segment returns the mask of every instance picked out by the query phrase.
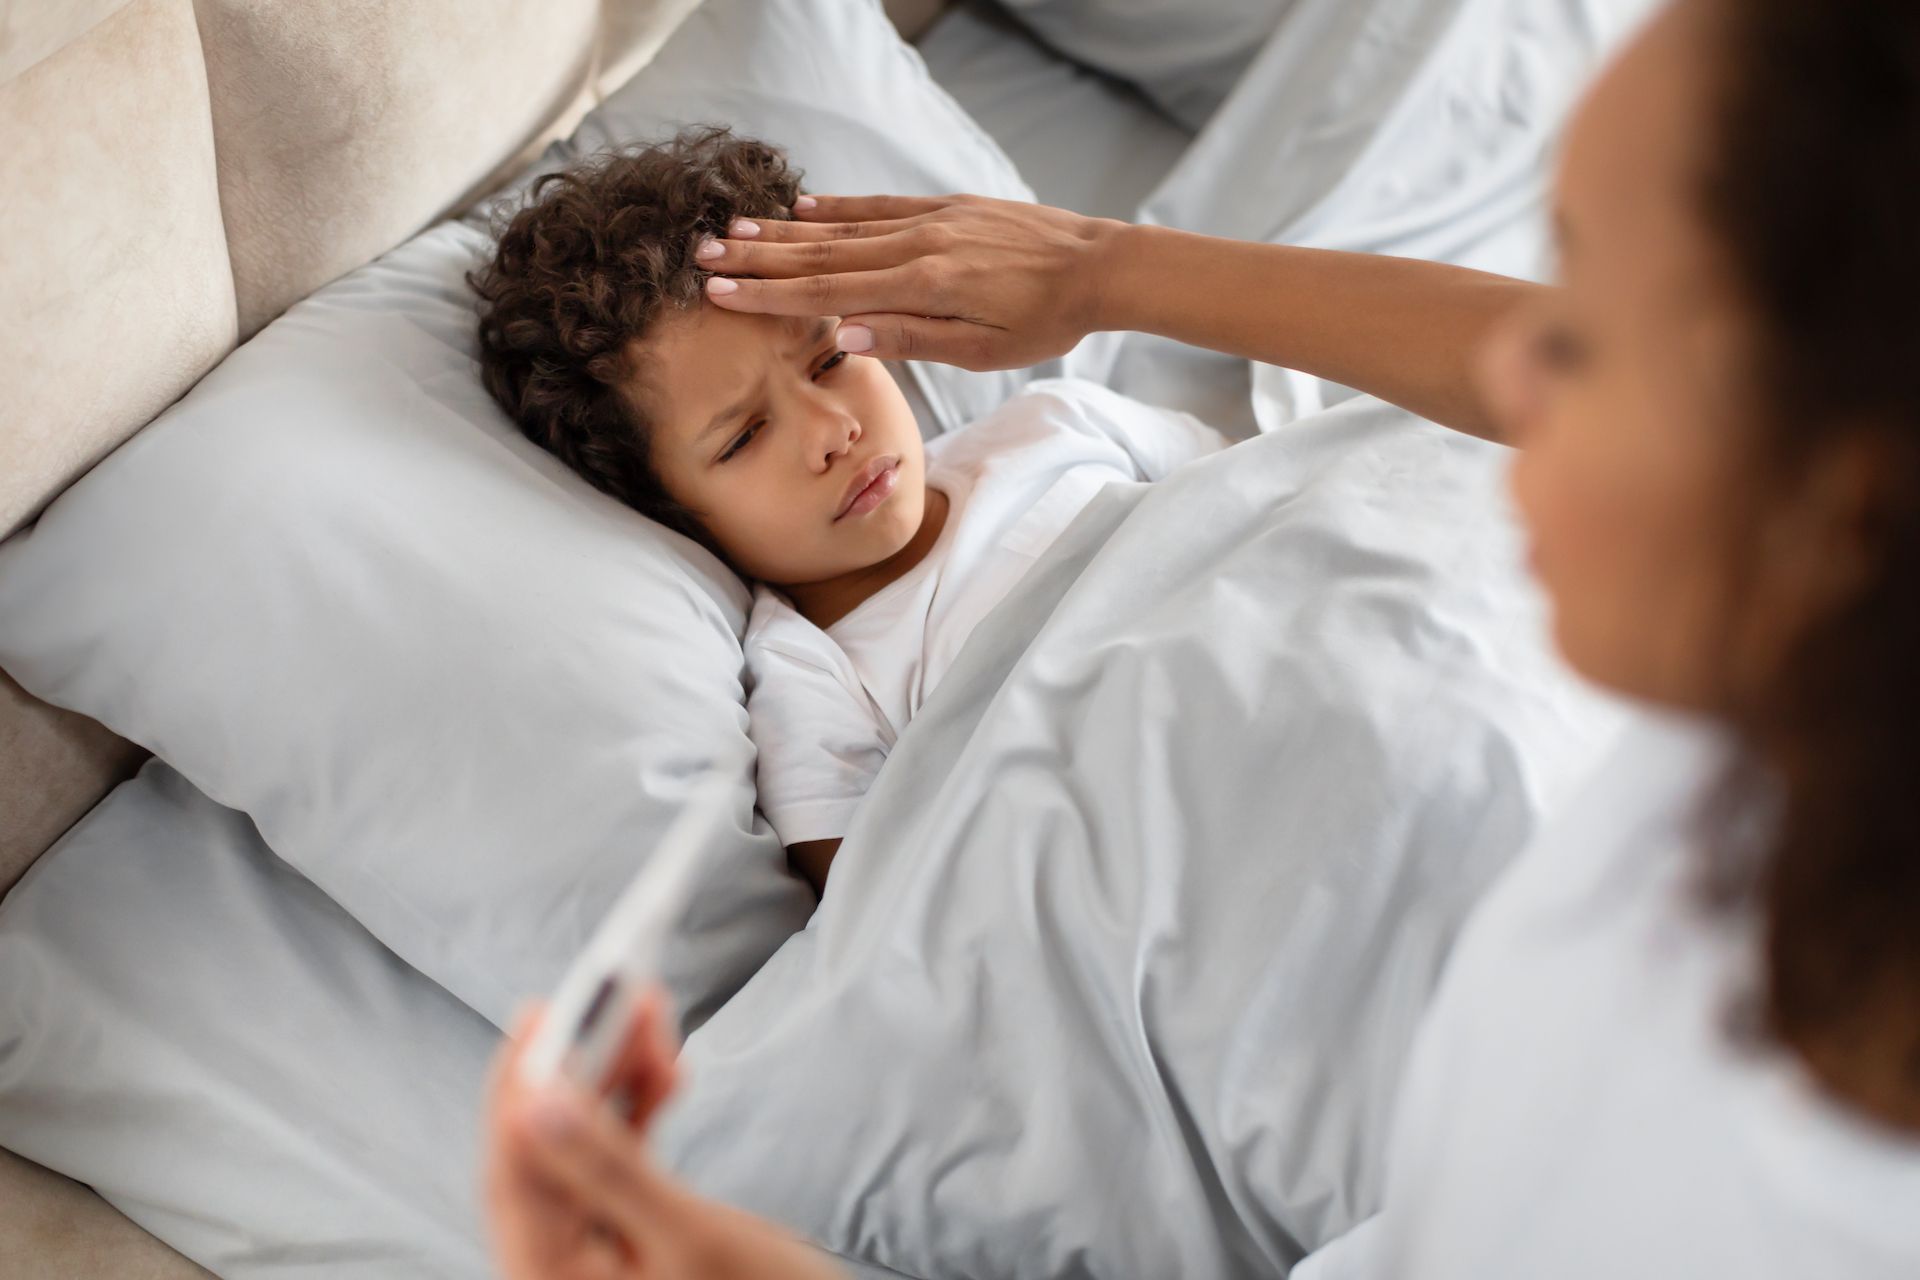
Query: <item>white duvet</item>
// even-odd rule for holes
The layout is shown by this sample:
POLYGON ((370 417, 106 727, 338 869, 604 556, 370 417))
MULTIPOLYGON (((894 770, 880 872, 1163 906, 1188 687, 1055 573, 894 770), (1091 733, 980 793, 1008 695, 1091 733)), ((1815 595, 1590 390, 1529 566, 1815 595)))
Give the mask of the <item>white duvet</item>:
POLYGON ((781 1219, 846 1255, 916 1276, 1269 1276, 1375 1207, 1387 1110, 1414 1027, 1460 921, 1615 727, 1615 716, 1556 668, 1503 511, 1500 452, 1364 399, 1195 463, 1155 487, 1110 487, 981 629, 903 737, 854 822, 815 920, 687 1043, 689 1088, 663 1127, 662 1155, 707 1191, 781 1219))

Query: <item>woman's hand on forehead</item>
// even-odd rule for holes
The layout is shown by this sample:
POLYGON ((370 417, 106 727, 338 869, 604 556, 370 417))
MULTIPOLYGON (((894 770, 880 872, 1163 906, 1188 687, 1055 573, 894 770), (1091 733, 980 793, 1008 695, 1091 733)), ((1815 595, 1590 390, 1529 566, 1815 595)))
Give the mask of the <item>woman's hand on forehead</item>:
POLYGON ((929 359, 978 370, 1025 367, 1067 352, 1090 328, 1085 290, 1098 273, 1088 268, 1104 222, 1046 206, 968 196, 817 196, 796 202, 793 221, 740 219, 731 224, 729 237, 698 245, 695 257, 715 275, 707 281, 707 298, 729 310, 793 316, 840 315, 840 348, 884 358, 929 359))

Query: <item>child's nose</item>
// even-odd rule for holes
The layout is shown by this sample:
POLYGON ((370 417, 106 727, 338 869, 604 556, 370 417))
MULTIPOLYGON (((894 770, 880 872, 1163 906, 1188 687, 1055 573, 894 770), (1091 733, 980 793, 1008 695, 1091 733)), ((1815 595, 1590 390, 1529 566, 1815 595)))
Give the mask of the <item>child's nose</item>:
POLYGON ((822 469, 831 466, 835 459, 849 454, 862 435, 862 429, 857 419, 835 406, 823 406, 816 416, 816 457, 820 458, 822 469))

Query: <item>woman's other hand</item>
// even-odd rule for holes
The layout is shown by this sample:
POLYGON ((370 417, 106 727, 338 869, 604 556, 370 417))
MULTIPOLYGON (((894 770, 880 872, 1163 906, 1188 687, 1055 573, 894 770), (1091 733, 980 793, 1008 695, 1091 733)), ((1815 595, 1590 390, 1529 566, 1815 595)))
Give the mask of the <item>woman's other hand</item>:
POLYGON ((1101 324, 1101 288, 1107 269, 1103 260, 1124 224, 1039 205, 962 195, 943 197, 801 197, 791 222, 735 220, 727 239, 708 241, 695 249, 702 264, 717 274, 706 283, 709 300, 731 310, 793 316, 838 315, 840 348, 882 358, 932 360, 976 370, 1020 368, 1062 355, 1101 324))
POLYGON ((566 1087, 529 1088, 519 1064, 543 1010, 537 1008, 522 1016, 494 1064, 489 1088, 485 1196, 496 1257, 509 1280, 720 1280, 750 1276, 762 1280, 838 1280, 841 1274, 814 1251, 767 1223, 700 1198, 657 1169, 643 1147, 644 1130, 676 1083, 675 1055, 664 1000, 656 994, 644 1001, 605 1092, 628 1100, 626 1120, 598 1100, 566 1087))

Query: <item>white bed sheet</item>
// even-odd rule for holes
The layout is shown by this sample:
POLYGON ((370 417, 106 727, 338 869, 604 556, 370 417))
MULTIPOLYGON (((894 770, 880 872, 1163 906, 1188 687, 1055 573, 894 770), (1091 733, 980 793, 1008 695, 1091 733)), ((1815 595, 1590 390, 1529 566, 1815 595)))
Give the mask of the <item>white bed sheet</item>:
POLYGON ((1133 219, 1140 204, 1185 151, 1194 136, 1127 85, 1090 70, 1049 49, 988 0, 960 0, 919 39, 918 47, 933 76, 1005 150, 1043 202, 1098 216, 1133 219))

